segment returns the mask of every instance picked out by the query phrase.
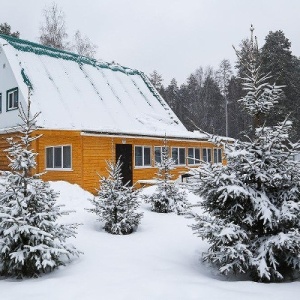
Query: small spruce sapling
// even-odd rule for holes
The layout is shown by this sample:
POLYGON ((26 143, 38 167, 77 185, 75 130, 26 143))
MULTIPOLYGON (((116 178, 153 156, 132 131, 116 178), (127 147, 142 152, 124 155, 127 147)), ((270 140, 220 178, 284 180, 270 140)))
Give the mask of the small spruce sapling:
POLYGON ((95 207, 91 209, 87 209, 87 211, 94 213, 99 217, 99 220, 104 222, 104 230, 112 234, 123 235, 132 233, 136 229, 139 224, 143 214, 136 211, 139 206, 138 195, 139 191, 133 189, 133 187, 128 186, 128 182, 125 186, 122 182, 121 166, 122 164, 119 158, 118 163, 107 162, 108 177, 100 177, 100 186, 97 197, 89 200, 95 207))
POLYGON ((171 180, 173 176, 170 171, 174 169, 174 160, 169 156, 169 152, 166 139, 164 139, 164 145, 161 149, 161 162, 157 162, 158 171, 156 174, 157 185, 155 190, 152 194, 148 195, 143 195, 144 202, 151 204, 151 210, 155 212, 162 213, 176 212, 178 214, 184 214, 187 210, 188 205, 186 192, 180 191, 176 183, 171 180))
POLYGON ((58 218, 69 213, 65 211, 61 211, 61 205, 56 205, 58 194, 51 189, 48 183, 44 182, 40 179, 41 174, 32 175, 36 165, 36 158, 37 154, 32 149, 32 143, 37 140, 40 136, 35 136, 34 132, 36 128, 36 120, 39 114, 30 115, 30 92, 29 90, 28 101, 28 107, 26 112, 21 105, 18 113, 22 121, 19 137, 8 138, 9 149, 4 150, 8 153, 9 165, 11 171, 3 172, 2 176, 0 194, 0 265, 1 275, 5 276, 21 278, 26 277, 35 277, 43 273, 47 273, 64 264, 64 259, 73 256, 78 256, 80 253, 75 247, 67 243, 65 239, 75 236, 78 224, 68 224, 68 225, 57 223, 58 218))
MULTIPOLYGON (((300 144, 289 141, 289 133, 291 129, 291 123, 287 119, 275 126, 265 126, 262 122, 264 117, 279 99, 280 91, 279 87, 268 83, 269 76, 262 74, 253 54, 245 66, 248 75, 243 80, 247 94, 241 101, 254 119, 254 127, 253 138, 247 142, 236 141, 231 144, 225 144, 225 157, 228 165, 209 165, 199 169, 200 174, 196 188, 196 192, 205 199, 199 204, 207 211, 206 215, 194 215, 196 223, 191 228, 202 238, 208 240, 211 245, 207 252, 203 254, 203 259, 218 268, 220 272, 226 275, 231 274, 246 273, 254 280, 267 282, 286 280, 299 275, 300 265, 300 163, 292 158, 299 153, 300 144)), ((252 38, 253 45, 252 50, 256 48, 252 38)))

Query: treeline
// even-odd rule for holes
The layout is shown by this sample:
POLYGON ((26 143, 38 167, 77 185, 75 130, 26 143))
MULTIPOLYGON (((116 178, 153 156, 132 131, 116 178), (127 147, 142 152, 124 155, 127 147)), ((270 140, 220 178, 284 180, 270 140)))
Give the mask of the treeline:
MULTIPOLYGON (((229 61, 225 59, 220 63, 219 68, 215 70, 211 67, 204 68, 200 67, 188 77, 185 83, 179 86, 175 78, 172 79, 169 85, 164 86, 162 77, 156 70, 150 75, 150 79, 162 96, 168 103, 180 119, 189 130, 199 129, 215 134, 237 138, 241 138, 245 134, 250 134, 252 129, 251 119, 243 110, 239 100, 245 95, 245 91, 242 90, 241 81, 245 74, 245 67, 243 63, 248 57, 251 45, 250 39, 244 39, 240 44, 236 51, 241 58, 233 67, 229 61)), ((291 43, 285 36, 282 30, 273 32, 271 30, 266 37, 264 45, 256 50, 261 62, 261 71, 266 74, 273 74, 269 81, 283 87, 283 94, 278 104, 278 108, 266 121, 267 125, 271 125, 280 120, 282 120, 288 115, 294 124, 293 128, 292 139, 295 140, 300 138, 300 59, 291 53, 291 43)))

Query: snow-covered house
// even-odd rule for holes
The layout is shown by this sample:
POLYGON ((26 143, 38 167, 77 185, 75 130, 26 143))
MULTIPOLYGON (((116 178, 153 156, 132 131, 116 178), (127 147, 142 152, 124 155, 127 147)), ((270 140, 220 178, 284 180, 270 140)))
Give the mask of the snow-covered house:
POLYGON ((31 102, 31 113, 41 112, 37 123, 38 129, 35 133, 43 135, 33 146, 38 155, 37 162, 37 172, 47 171, 44 180, 64 180, 81 185, 85 189, 94 192, 99 180, 97 173, 105 174, 106 160, 116 160, 121 154, 124 180, 134 182, 153 178, 157 170, 155 162, 161 160, 161 149, 165 135, 173 157, 177 165, 176 171, 177 175, 195 165, 199 159, 221 161, 221 151, 207 141, 206 137, 198 132, 189 132, 157 92, 144 73, 112 63, 98 61, 71 53, 47 47, 27 41, 0 34, 0 170, 6 169, 8 164, 6 155, 3 151, 7 146, 4 138, 16 131, 16 126, 20 121, 18 117, 18 108, 21 104, 26 107, 28 99, 28 88, 32 89, 31 102))

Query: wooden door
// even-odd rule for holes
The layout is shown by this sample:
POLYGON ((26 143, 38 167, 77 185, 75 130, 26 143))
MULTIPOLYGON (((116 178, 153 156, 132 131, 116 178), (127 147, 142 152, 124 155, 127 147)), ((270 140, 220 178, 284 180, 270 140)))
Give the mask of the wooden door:
POLYGON ((123 184, 129 182, 128 186, 132 186, 133 175, 132 166, 132 145, 130 144, 116 144, 116 162, 120 157, 120 159, 122 163, 121 169, 123 180, 123 184))

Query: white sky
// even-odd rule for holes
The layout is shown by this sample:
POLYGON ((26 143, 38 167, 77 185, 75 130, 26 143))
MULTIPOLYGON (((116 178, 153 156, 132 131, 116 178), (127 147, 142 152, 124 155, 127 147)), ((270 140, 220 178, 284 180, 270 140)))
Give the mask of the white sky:
MULTIPOLYGON (((254 24, 256 35, 261 46, 269 31, 282 30, 292 43, 293 55, 300 56, 299 20, 300 0, 79 0, 56 0, 57 5, 65 12, 67 31, 70 36, 78 29, 89 37, 93 43, 99 45, 97 57, 109 62, 113 60, 125 66, 138 69, 148 74, 156 69, 163 76, 166 86, 173 76, 181 83, 199 66, 210 66, 217 67, 222 59, 227 58, 234 64, 235 56, 232 45, 238 46, 241 40, 249 36, 250 23, 254 24)), ((39 27, 43 20, 42 11, 53 0, 0 0, 0 23, 6 22, 11 25, 13 31, 20 30, 21 38, 33 41, 38 41, 39 27)))

